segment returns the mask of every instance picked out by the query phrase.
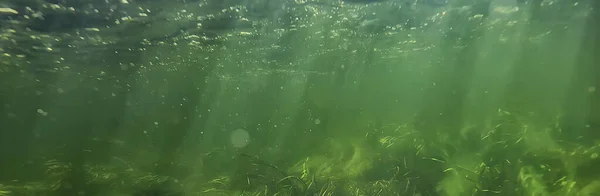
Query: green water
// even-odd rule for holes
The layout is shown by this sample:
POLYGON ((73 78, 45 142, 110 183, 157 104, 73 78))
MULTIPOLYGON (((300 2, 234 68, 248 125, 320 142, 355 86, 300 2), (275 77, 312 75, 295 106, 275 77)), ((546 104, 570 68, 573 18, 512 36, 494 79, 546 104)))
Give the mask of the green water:
POLYGON ((600 67, 599 2, 591 0, 384 0, 379 1, 299 0, 57 0, 53 1, 5 0, 0 6, 0 196, 62 196, 66 195, 119 196, 403 196, 589 196, 600 194, 600 103, 598 91, 600 67))

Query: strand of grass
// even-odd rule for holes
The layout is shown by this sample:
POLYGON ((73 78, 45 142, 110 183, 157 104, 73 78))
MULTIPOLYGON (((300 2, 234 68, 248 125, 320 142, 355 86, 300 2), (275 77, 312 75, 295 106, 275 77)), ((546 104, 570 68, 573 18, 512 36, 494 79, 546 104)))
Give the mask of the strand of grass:
POLYGON ((283 176, 285 177, 276 183, 279 184, 284 181, 290 179, 294 179, 302 185, 302 191, 304 194, 307 190, 307 186, 305 182, 301 179, 295 176, 288 175, 277 167, 277 166, 267 163, 266 162, 261 160, 257 157, 253 156, 243 153, 242 153, 239 155, 247 157, 260 164, 274 169, 283 176))
POLYGON ((124 160, 118 157, 112 157, 112 158, 117 160, 124 164, 128 167, 128 169, 132 171, 134 170, 132 166, 127 162, 124 160))
POLYGON ((283 182, 284 181, 288 180, 292 180, 292 179, 297 181, 301 183, 304 187, 303 186, 304 190, 303 192, 306 191, 307 187, 307 186, 304 181, 296 176, 289 176, 285 177, 277 182, 277 184, 279 184, 283 182))
POLYGON ((260 164, 274 169, 283 176, 288 176, 288 175, 276 166, 265 162, 265 161, 260 160, 258 157, 253 156, 243 153, 242 153, 239 155, 247 157, 260 164))
POLYGON ((305 194, 307 196, 309 196, 310 193, 309 192, 310 189, 313 185, 315 181, 315 177, 316 176, 312 175, 312 179, 309 185, 307 186, 305 194))

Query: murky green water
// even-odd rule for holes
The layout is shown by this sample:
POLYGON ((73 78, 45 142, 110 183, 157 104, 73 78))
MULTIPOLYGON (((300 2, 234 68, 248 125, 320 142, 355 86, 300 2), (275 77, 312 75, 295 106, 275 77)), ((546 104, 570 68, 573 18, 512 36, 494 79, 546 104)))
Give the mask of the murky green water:
POLYGON ((238 196, 468 196, 592 196, 600 193, 600 131, 600 103, 598 91, 600 67, 599 2, 590 0, 157 0, 4 0, 0 5, 0 196, 127 196, 238 196))

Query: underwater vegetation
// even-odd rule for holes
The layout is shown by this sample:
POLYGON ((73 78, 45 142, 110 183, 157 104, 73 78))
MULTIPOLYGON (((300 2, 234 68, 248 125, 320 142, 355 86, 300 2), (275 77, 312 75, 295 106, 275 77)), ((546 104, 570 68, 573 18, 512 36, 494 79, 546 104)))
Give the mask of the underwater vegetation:
MULTIPOLYGON (((555 122, 542 127, 527 123, 527 118, 505 111, 499 111, 497 120, 465 128, 460 140, 454 140, 442 131, 436 132, 435 137, 429 137, 409 125, 384 125, 372 141, 361 137, 327 139, 322 143, 324 151, 315 152, 306 157, 285 160, 290 164, 277 165, 266 161, 258 156, 239 152, 233 158, 219 160, 232 166, 218 174, 209 167, 203 167, 187 177, 160 175, 136 167, 142 164, 120 157, 118 163, 108 164, 84 165, 84 183, 87 188, 85 195, 175 196, 186 195, 311 196, 340 195, 344 196, 393 195, 554 195, 592 196, 600 190, 598 174, 600 143, 585 146, 560 139, 561 126, 555 122)), ((51 158, 38 165, 44 168, 44 181, 23 183, 15 182, 0 185, 0 196, 20 195, 58 195, 61 190, 71 188, 66 180, 74 165, 51 158)), ((211 156, 204 156, 205 161, 220 161, 211 156)))

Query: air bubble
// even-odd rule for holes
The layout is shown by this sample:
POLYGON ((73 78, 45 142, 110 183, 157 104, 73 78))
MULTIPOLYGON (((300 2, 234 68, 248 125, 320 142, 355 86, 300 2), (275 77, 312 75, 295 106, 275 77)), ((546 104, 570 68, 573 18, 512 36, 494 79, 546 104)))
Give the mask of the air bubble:
POLYGON ((47 116, 49 114, 41 109, 37 109, 37 112, 43 116, 47 116))

